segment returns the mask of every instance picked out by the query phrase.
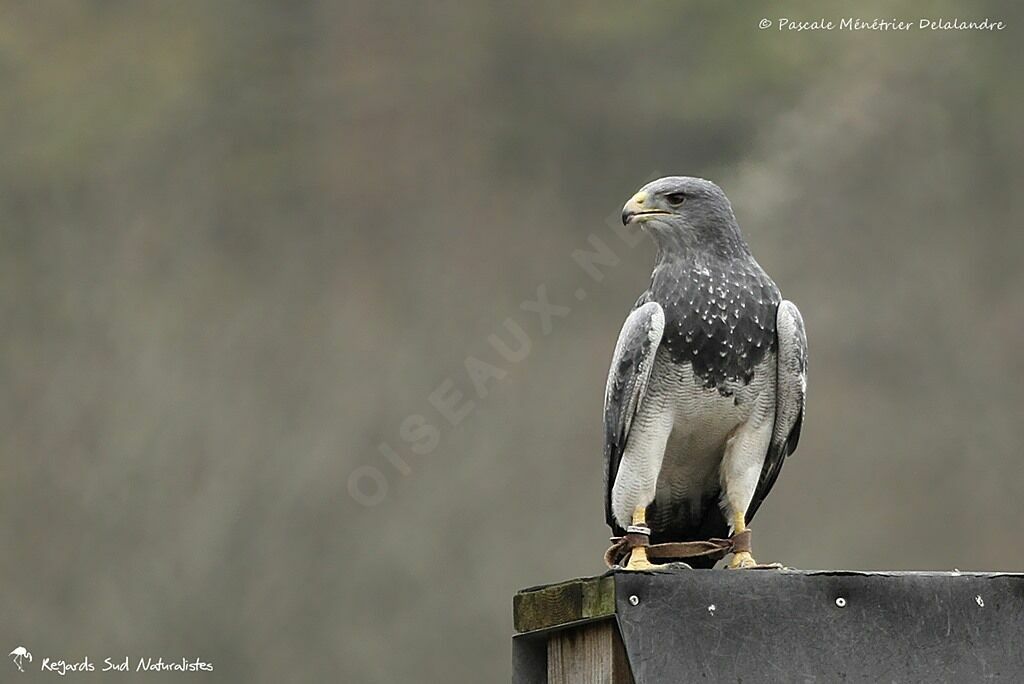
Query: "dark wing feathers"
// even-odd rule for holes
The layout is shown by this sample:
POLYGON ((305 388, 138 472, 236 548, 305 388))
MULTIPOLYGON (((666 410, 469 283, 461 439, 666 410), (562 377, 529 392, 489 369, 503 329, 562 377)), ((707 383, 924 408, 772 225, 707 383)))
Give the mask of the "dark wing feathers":
POLYGON ((611 510, 611 493, 632 422, 638 411, 645 395, 655 356, 664 332, 665 316, 661 306, 655 302, 647 302, 634 309, 626 320, 619 335, 608 376, 604 403, 605 453, 606 466, 605 501, 607 523, 614 529, 618 527, 611 510))
POLYGON ((778 308, 776 319, 777 349, 776 411, 772 438, 754 495, 747 512, 747 521, 751 519, 777 479, 786 457, 796 450, 800 435, 805 409, 807 366, 807 344, 803 321, 800 312, 792 302, 782 301, 778 308))

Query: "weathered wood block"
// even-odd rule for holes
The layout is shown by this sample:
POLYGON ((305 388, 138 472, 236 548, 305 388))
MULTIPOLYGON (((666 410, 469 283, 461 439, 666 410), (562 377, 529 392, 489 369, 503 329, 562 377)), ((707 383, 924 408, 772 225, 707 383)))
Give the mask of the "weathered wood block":
POLYGON ((1024 574, 1003 573, 683 570, 661 569, 654 572, 618 572, 523 590, 514 599, 515 636, 512 641, 515 683, 624 682, 648 683, 696 681, 749 682, 1024 682, 1024 574))

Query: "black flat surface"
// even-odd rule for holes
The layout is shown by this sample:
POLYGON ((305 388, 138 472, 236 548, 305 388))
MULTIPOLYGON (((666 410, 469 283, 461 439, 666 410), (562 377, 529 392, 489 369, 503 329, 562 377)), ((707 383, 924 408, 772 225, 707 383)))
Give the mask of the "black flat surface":
POLYGON ((751 571, 684 571, 616 574, 616 616, 637 683, 706 681, 729 682, 1024 682, 1024 574, 950 573, 751 571))

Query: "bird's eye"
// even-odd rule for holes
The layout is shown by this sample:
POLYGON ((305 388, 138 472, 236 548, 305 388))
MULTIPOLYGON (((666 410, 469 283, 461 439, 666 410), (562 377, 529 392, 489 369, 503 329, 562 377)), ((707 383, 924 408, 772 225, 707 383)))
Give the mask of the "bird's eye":
POLYGON ((686 198, 684 193, 678 192, 680 193, 673 193, 666 195, 666 199, 670 205, 675 206, 679 206, 684 202, 686 198))

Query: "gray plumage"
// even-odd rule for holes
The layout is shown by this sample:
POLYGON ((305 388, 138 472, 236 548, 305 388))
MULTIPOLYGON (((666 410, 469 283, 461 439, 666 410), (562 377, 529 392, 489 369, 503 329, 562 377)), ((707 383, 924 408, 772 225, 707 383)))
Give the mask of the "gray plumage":
POLYGON ((803 322, 795 305, 783 300, 775 284, 757 263, 741 236, 729 202, 719 187, 701 178, 671 177, 649 183, 625 206, 623 222, 638 222, 653 238, 659 250, 649 289, 643 293, 622 328, 609 372, 605 398, 606 514, 613 531, 621 535, 635 506, 646 506, 653 543, 723 537, 730 531, 730 516, 741 514, 749 522, 771 489, 786 457, 796 449, 804 414, 807 350, 803 322))

